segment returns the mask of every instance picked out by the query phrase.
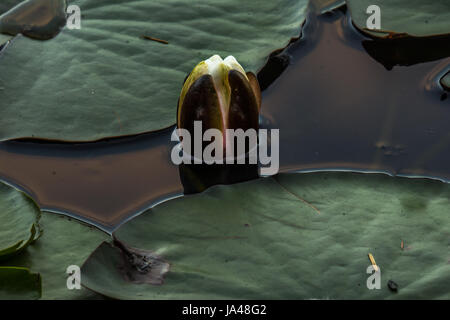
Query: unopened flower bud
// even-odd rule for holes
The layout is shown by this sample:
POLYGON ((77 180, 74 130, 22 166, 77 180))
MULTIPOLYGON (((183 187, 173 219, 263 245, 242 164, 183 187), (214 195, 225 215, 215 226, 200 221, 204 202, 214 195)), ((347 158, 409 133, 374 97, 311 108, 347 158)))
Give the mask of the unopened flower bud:
POLYGON ((193 134, 194 128, 194 121, 201 121, 203 131, 214 128, 220 130, 225 138, 226 129, 258 129, 259 111, 261 103, 261 94, 257 78, 253 73, 245 71, 232 55, 223 60, 219 55, 215 55, 210 58, 201 62, 195 67, 186 80, 182 89, 178 104, 177 121, 178 128, 186 129, 193 134))

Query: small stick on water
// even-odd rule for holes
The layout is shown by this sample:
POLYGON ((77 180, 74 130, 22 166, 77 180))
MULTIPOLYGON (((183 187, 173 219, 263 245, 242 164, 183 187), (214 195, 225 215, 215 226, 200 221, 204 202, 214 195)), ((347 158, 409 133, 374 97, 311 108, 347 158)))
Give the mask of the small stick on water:
POLYGON ((140 36, 144 39, 154 41, 165 44, 169 44, 169 42, 168 41, 156 38, 145 35, 140 36))
POLYGON ((378 266, 377 266, 374 258, 372 254, 370 253, 369 254, 368 253, 369 259, 371 263, 374 268, 375 271, 378 272, 378 266))

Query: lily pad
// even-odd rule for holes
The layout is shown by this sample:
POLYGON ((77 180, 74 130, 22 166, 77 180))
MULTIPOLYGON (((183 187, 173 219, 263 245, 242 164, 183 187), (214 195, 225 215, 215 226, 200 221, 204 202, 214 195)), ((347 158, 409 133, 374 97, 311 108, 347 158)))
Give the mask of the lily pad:
POLYGON ((102 244, 85 263, 82 269, 84 286, 110 297, 125 299, 301 299, 305 298, 358 299, 387 299, 404 298, 449 299, 450 269, 448 247, 450 224, 450 185, 435 181, 398 178, 377 174, 327 173, 306 174, 285 174, 230 186, 216 186, 201 194, 187 196, 164 203, 130 221, 117 230, 114 237, 131 247, 149 250, 171 265, 162 285, 137 284, 129 281, 120 266, 124 263, 120 247, 102 244), (370 264, 368 253, 372 254, 381 270, 381 290, 370 290, 365 286, 369 275, 365 272, 370 264), (390 279, 398 284, 398 292, 394 294, 386 286, 390 279))
POLYGON ((0 50, 1 50, 3 45, 8 41, 12 39, 12 36, 8 35, 0 34, 0 50))
POLYGON ((318 7, 318 12, 322 14, 328 13, 341 7, 346 5, 346 0, 312 0, 314 4, 318 7))
POLYGON ((444 76, 440 81, 441 84, 445 90, 450 91, 450 72, 445 75, 444 76))
POLYGON ((418 37, 450 34, 450 2, 447 0, 435 0, 431 2, 428 0, 346 0, 353 21, 359 29, 366 31, 377 37, 385 37, 394 34, 405 34, 418 37), (367 20, 371 14, 366 13, 367 9, 370 5, 376 5, 380 7, 381 17, 381 30, 384 32, 376 32, 365 30, 367 20))
POLYGON ((40 215, 39 209, 33 201, 21 192, 0 182, 0 260, 4 260, 22 251, 31 243, 37 239, 40 235, 39 219, 40 215))
POLYGON ((8 11, 14 7, 15 6, 25 1, 23 0, 2 0, 0 3, 0 14, 2 14, 8 11))
POLYGON ((102 297, 82 287, 78 290, 74 289, 70 291, 67 287, 67 280, 69 275, 66 272, 67 268, 72 265, 80 266, 102 241, 110 239, 109 235, 95 228, 84 225, 74 220, 53 214, 48 213, 44 213, 41 218, 41 226, 44 231, 42 237, 31 246, 28 247, 27 251, 8 260, 0 263, 0 265, 12 265, 30 268, 34 272, 39 272, 42 277, 42 299, 98 299, 102 297))
POLYGON ((246 70, 255 72, 262 67, 271 52, 286 45, 291 38, 299 35, 307 0, 294 1, 282 0, 266 1, 252 0, 248 1, 230 0, 219 2, 211 0, 194 1, 162 0, 115 1, 103 0, 74 0, 67 3, 77 5, 81 8, 81 30, 64 28, 59 35, 48 41, 34 40, 18 35, 3 51, 0 57, 0 82, 4 89, 0 93, 2 104, 0 111, 0 140, 21 137, 36 137, 69 140, 93 140, 111 136, 134 134, 164 128, 175 123, 178 97, 185 77, 198 62, 215 54, 223 56, 234 55, 246 70), (168 44, 148 40, 149 37, 165 40, 168 44))
MULTIPOLYGON (((0 15, 6 12, 21 2, 23 2, 20 0, 4 0, 0 2, 0 15)), ((12 38, 12 36, 3 34, 0 34, 0 51, 1 49, 3 44, 4 44, 12 38)), ((0 89, 1 91, 1 86, 0 89)))
POLYGON ((41 295, 41 278, 39 274, 31 273, 29 269, 25 268, 7 267, 0 267, 0 300, 14 300, 18 299, 23 300, 39 299, 41 295))

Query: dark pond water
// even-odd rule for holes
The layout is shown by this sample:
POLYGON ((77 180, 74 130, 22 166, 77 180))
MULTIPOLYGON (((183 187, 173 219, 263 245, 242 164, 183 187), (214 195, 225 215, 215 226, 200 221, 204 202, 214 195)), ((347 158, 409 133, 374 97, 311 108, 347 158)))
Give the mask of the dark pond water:
POLYGON ((444 180, 450 180, 450 101, 438 81, 450 68, 450 37, 438 37, 429 41, 408 39, 390 45, 391 51, 386 53, 386 41, 373 41, 355 30, 348 17, 339 10, 332 14, 310 19, 303 29, 304 37, 279 54, 279 61, 289 61, 289 65, 279 78, 263 93, 262 116, 268 128, 280 128, 280 154, 282 171, 332 168, 337 169, 382 171, 397 175, 438 177, 444 180), (392 66, 396 63, 413 66, 392 66))
MULTIPOLYGON (((276 53, 259 75, 263 87, 267 87, 263 94, 261 127, 280 129, 280 172, 340 170, 389 173, 393 175, 418 176, 450 181, 450 101, 439 84, 439 78, 450 69, 450 52, 440 39, 431 40, 428 46, 437 46, 433 56, 418 53, 414 58, 404 56, 405 48, 424 45, 416 41, 398 44, 396 53, 383 55, 386 50, 383 41, 374 41, 356 31, 343 10, 337 10, 319 17, 311 13, 303 30, 302 37, 284 50, 276 53), (269 85, 282 70, 284 70, 276 81, 269 85)), ((131 217, 160 202, 183 194, 182 171, 170 161, 170 152, 175 143, 169 142, 173 127, 156 132, 129 137, 77 144, 32 140, 19 140, 0 143, 0 178, 30 194, 43 210, 66 214, 95 225, 103 230, 110 231, 131 217)))
POLYGON ((105 230, 109 231, 126 219, 161 201, 183 193, 177 166, 173 165, 170 159, 172 144, 169 138, 174 128, 127 138, 122 138, 82 144, 41 143, 34 141, 8 141, 0 144, 0 175, 2 179, 22 189, 34 198, 43 210, 67 214, 96 225, 105 230))

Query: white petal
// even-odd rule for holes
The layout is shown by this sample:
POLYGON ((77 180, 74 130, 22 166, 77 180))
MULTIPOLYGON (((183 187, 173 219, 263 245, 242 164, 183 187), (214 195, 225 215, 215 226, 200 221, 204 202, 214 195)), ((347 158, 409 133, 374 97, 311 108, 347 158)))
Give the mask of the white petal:
POLYGON ((224 61, 225 64, 232 69, 240 72, 247 78, 245 70, 243 68, 238 62, 235 58, 234 56, 228 56, 224 61))

